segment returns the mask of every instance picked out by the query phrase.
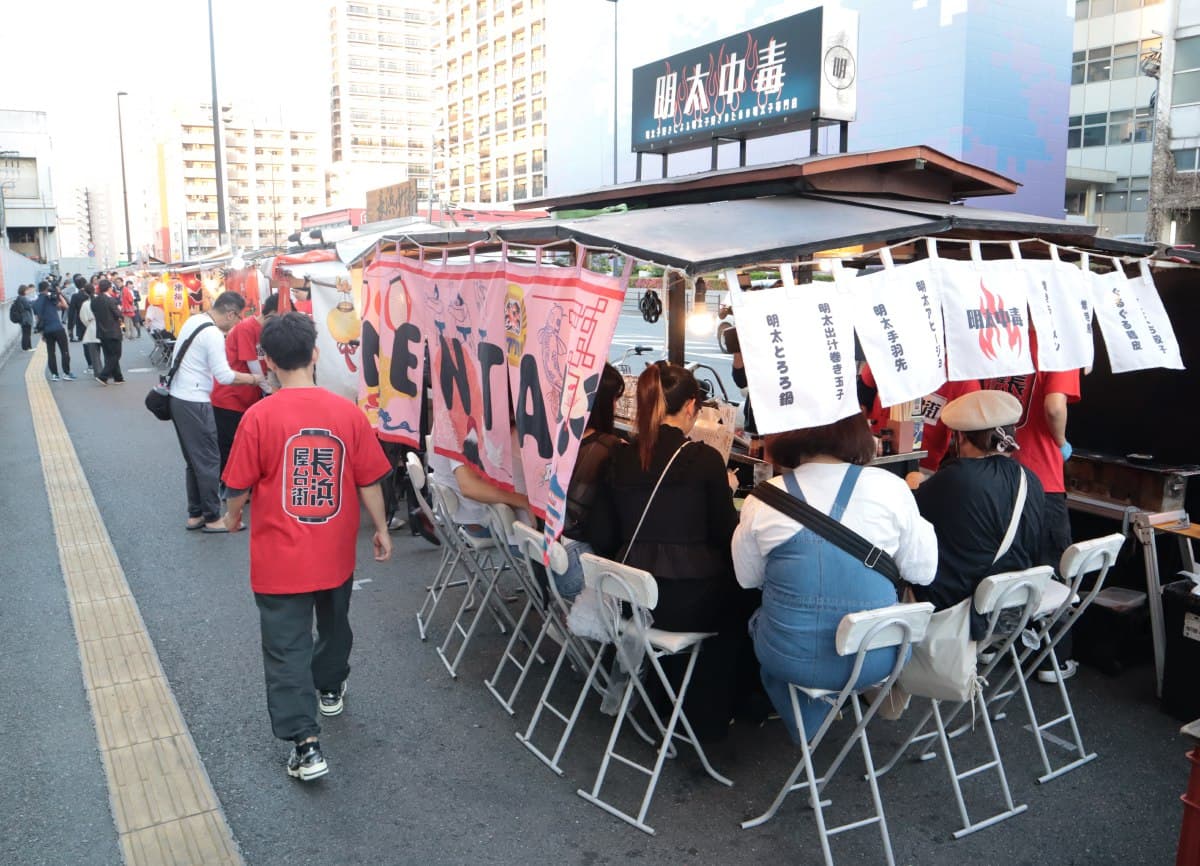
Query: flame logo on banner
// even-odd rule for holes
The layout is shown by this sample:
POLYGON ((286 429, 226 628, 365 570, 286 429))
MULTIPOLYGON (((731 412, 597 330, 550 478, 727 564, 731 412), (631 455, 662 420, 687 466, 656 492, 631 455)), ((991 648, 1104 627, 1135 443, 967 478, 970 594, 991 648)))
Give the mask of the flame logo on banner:
POLYGON ((990 292, 981 279, 980 286, 982 294, 979 310, 983 323, 978 339, 982 354, 991 361, 997 358, 997 344, 1001 337, 1001 330, 1007 333, 1009 348, 1019 352, 1022 340, 1020 327, 1013 324, 1009 312, 1004 306, 1003 298, 990 292))

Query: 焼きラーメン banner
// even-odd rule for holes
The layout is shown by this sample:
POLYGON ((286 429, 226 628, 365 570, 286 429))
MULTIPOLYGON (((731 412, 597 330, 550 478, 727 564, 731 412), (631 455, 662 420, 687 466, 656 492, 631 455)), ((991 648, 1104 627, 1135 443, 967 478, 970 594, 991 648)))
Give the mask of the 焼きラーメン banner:
POLYGON ((380 437, 418 447, 422 385, 427 351, 433 398, 432 447, 439 453, 470 463, 494 483, 511 488, 514 484, 510 401, 525 483, 532 508, 547 520, 547 535, 558 535, 563 519, 563 502, 597 384, 618 319, 624 292, 624 281, 577 268, 525 266, 502 262, 450 265, 382 255, 364 271, 364 356, 371 341, 378 340, 374 365, 364 357, 360 403, 375 422, 380 437))

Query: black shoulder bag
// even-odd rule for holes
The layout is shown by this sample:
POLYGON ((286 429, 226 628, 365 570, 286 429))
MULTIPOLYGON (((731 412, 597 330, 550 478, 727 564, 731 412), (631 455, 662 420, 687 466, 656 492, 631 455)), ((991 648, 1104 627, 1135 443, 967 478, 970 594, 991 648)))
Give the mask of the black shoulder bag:
POLYGON ((181 346, 169 371, 166 376, 160 378, 159 383, 150 390, 145 399, 146 408, 159 420, 168 421, 172 419, 169 390, 172 381, 178 370, 183 359, 195 338, 206 328, 213 326, 213 322, 206 322, 198 327, 181 346))
POLYGON ((891 555, 872 544, 860 535, 812 506, 773 484, 762 482, 749 494, 758 498, 770 507, 801 524, 884 576, 896 587, 898 594, 902 594, 906 586, 902 580, 898 567, 891 555))

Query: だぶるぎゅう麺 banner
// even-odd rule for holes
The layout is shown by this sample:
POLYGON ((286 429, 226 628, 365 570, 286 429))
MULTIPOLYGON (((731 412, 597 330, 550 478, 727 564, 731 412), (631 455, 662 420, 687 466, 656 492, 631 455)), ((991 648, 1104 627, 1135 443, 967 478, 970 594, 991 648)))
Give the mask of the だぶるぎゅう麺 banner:
POLYGON ((524 483, 533 510, 547 520, 547 536, 556 536, 562 525, 565 494, 599 378, 618 319, 626 282, 578 268, 547 268, 502 262, 447 265, 385 255, 376 258, 364 271, 363 359, 359 401, 382 438, 419 446, 422 382, 428 377, 433 395, 432 447, 439 453, 470 463, 497 486, 514 488, 514 466, 508 413, 511 398, 524 483))

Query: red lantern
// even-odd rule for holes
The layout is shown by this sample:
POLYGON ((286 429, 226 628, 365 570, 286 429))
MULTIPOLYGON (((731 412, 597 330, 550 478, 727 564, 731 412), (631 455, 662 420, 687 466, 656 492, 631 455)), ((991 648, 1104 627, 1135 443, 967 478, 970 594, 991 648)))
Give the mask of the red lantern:
POLYGON ((321 524, 333 519, 341 510, 341 484, 345 453, 344 443, 327 429, 307 428, 290 437, 285 446, 284 460, 283 507, 285 512, 300 522, 307 524, 321 524))

